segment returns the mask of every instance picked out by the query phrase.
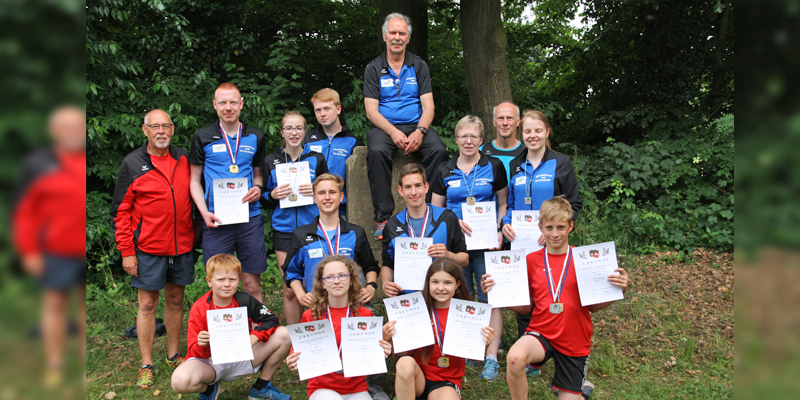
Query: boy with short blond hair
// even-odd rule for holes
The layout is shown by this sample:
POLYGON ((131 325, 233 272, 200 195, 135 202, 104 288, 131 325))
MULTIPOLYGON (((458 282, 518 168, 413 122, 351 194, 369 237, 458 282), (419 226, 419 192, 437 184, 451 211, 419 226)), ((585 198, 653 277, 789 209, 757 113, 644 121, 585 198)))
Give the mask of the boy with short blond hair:
MULTIPOLYGON (((539 226, 545 238, 546 247, 527 256, 527 263, 531 306, 508 307, 514 312, 532 314, 531 321, 524 334, 510 349, 507 358, 507 379, 512 399, 527 399, 528 387, 525 372, 525 366, 532 363, 534 367, 540 367, 548 360, 552 358, 555 364, 555 372, 552 384, 558 391, 558 400, 580 400, 585 391, 591 393, 584 386, 590 353, 592 326, 590 314, 610 306, 613 301, 581 307, 580 297, 568 237, 574 226, 572 206, 565 198, 558 196, 544 202, 540 208, 539 226)), ((626 290, 629 280, 625 269, 617 268, 608 278, 609 282, 626 290)), ((480 281, 486 294, 495 285, 489 274, 485 274, 480 281)))
POLYGON ((280 327, 278 317, 273 314, 262 304, 251 295, 237 290, 242 272, 241 264, 236 257, 225 253, 212 256, 206 264, 207 275, 206 280, 211 290, 202 296, 193 304, 189 317, 187 360, 174 371, 171 382, 173 390, 177 393, 199 393, 202 400, 216 400, 219 394, 221 381, 229 382, 250 374, 259 373, 259 377, 249 391, 249 400, 264 399, 291 400, 290 396, 282 393, 269 382, 284 358, 288 355, 291 345, 289 334, 285 327, 280 327), (206 315, 208 310, 246 307, 249 327, 255 325, 249 334, 254 356, 254 360, 217 364, 213 362, 210 349, 210 339, 206 315))

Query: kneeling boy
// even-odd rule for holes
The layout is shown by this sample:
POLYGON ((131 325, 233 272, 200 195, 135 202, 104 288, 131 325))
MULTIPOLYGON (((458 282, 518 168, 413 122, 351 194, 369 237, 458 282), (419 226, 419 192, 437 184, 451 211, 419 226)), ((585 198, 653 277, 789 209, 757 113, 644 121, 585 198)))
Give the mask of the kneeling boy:
MULTIPOLYGON (((567 239, 574 226, 572 206, 564 197, 554 197, 541 205, 539 226, 545 238, 546 247, 527 256, 527 263, 531 302, 532 306, 508 307, 517 313, 532 313, 531 322, 525 333, 512 347, 507 356, 507 379, 512 399, 528 399, 528 387, 524 367, 530 363, 539 368, 549 359, 555 359, 555 372, 552 384, 558 391, 559 400, 580 400, 589 360, 592 331, 591 313, 610 306, 614 301, 582 307, 576 277, 572 263, 572 252, 567 239)), ((617 274, 609 275, 608 281, 626 291, 628 284, 628 275, 622 268, 616 268, 617 274)), ((495 283, 486 273, 480 281, 483 289, 486 294, 495 283)))
POLYGON ((174 371, 171 381, 172 388, 177 393, 200 393, 200 399, 216 400, 219 394, 221 381, 233 381, 241 377, 254 373, 259 373, 259 378, 251 388, 249 394, 249 399, 271 399, 290 400, 290 396, 282 393, 269 382, 282 361, 288 354, 292 344, 286 327, 279 327, 279 319, 256 299, 248 294, 237 290, 242 272, 240 262, 234 256, 222 253, 211 257, 206 264, 207 275, 206 279, 211 290, 196 301, 193 305, 189 316, 187 360, 174 371), (212 309, 222 309, 246 306, 249 326, 257 325, 249 332, 254 356, 254 360, 219 364, 215 364, 211 358, 210 341, 207 323, 206 311, 212 309))

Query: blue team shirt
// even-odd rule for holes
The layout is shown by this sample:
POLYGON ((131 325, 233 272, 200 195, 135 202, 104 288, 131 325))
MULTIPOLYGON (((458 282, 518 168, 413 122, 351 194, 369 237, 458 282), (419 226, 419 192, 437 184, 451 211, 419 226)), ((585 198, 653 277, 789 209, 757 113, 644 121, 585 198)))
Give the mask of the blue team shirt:
POLYGON ((457 155, 445 163, 441 164, 434 174, 435 178, 431 184, 431 190, 438 195, 446 196, 446 207, 454 212, 459 219, 463 219, 461 204, 466 202, 466 198, 472 193, 477 202, 495 201, 497 192, 507 187, 507 183, 505 169, 500 160, 482 154, 479 160, 472 170, 466 173, 457 167, 457 155))
POLYGON ((371 61, 365 69, 364 82, 364 98, 379 99, 379 111, 391 124, 417 124, 422 114, 420 96, 432 92, 429 69, 427 65, 420 57, 406 51, 404 63, 398 76, 394 70, 390 68, 386 59, 386 51, 371 61))

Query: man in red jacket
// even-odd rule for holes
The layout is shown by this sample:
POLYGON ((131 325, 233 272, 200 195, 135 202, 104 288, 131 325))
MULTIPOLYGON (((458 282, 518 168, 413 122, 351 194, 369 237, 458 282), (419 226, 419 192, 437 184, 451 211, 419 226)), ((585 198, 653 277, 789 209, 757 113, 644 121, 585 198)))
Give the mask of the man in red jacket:
POLYGON ((137 375, 137 387, 149 390, 154 385, 152 351, 156 325, 155 310, 158 303, 160 290, 164 288, 165 306, 164 322, 166 326, 168 353, 165 362, 173 370, 185 359, 178 349, 183 317, 184 287, 194 281, 192 202, 189 188, 190 172, 187 150, 169 145, 175 129, 170 116, 162 110, 155 109, 146 114, 142 128, 147 140, 146 144, 127 155, 121 165, 111 207, 111 213, 117 246, 123 258, 123 267, 131 276, 131 286, 138 288, 138 310, 136 326, 142 360, 142 366, 137 375))
MULTIPOLYGON (((86 121, 83 110, 70 106, 57 108, 51 115, 48 128, 53 140, 53 146, 34 152, 25 159, 17 191, 12 221, 14 242, 26 271, 38 279, 43 291, 43 306, 41 320, 41 329, 47 360, 47 368, 44 385, 50 389, 58 389, 63 379, 63 352, 67 329, 67 310, 71 291, 77 291, 80 299, 76 321, 81 338, 85 336, 86 316, 85 300, 86 258, 86 215, 85 211, 86 181, 86 155, 85 151, 86 121)), ((85 341, 81 339, 81 358, 85 353, 85 341)))

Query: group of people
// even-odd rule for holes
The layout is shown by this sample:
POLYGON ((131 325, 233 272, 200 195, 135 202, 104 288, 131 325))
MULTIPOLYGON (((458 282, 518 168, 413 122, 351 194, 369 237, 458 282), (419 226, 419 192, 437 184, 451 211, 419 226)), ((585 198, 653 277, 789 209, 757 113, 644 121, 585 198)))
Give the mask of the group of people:
MULTIPOLYGON (((189 151, 169 144, 175 129, 170 116, 160 109, 146 113, 142 127, 147 143, 127 155, 121 165, 111 211, 116 241, 132 286, 138 289, 137 329, 143 364, 137 374, 137 385, 145 390, 154 386, 153 340, 159 291, 164 290, 167 343, 166 365, 172 369, 172 388, 179 393, 200 393, 203 399, 217 399, 221 382, 256 373, 260 376, 249 391, 249 399, 289 399, 269 381, 283 360, 294 370, 301 354, 292 352, 288 331, 263 304, 260 275, 268 268, 261 208, 271 209, 272 246, 283 278, 283 312, 287 325, 321 319, 330 319, 339 343, 341 317, 378 315, 372 303, 380 276, 383 293, 389 297, 411 292, 393 281, 396 237, 431 237, 434 243, 426 249, 432 260, 422 292, 438 336, 444 331, 450 299, 485 301, 494 283, 486 272, 483 250, 467 250, 465 236, 474 232, 461 216, 461 203, 497 202, 497 251, 516 238, 510 221, 512 210, 539 210, 543 249, 527 256, 532 307, 510 308, 517 313, 519 339, 509 351, 507 372, 512 398, 527 398, 525 376, 548 359, 555 358, 557 372, 552 384, 562 399, 579 398, 583 390, 591 335, 589 313, 608 306, 580 307, 567 238, 581 209, 577 180, 568 158, 549 149, 550 123, 541 111, 524 112, 508 101, 496 106, 492 117, 498 138, 484 145, 484 123, 476 116, 466 116, 457 123, 454 133, 460 152, 448 161, 448 153, 437 133, 430 127, 435 111, 427 63, 405 50, 411 35, 411 21, 402 14, 388 14, 381 29, 387 50, 367 65, 364 80, 364 104, 371 127, 367 134, 367 163, 376 223, 374 239, 383 241, 380 267, 372 252, 366 230, 344 219, 344 208, 361 206, 345 198, 346 160, 361 143, 339 118, 342 108, 337 91, 322 88, 311 99, 318 126, 308 133, 304 115, 291 110, 281 118, 282 148, 265 156, 264 132, 239 120, 245 101, 235 84, 223 83, 214 92, 213 105, 220 120, 195 131, 189 151), (250 323, 254 358, 251 362, 215 364, 210 353, 205 310, 246 306, 250 323), (249 204, 249 221, 226 225, 215 213, 213 180, 244 177, 248 189, 241 202, 249 204), (194 282, 194 240, 200 231, 209 292, 195 301, 189 316, 188 349, 185 357, 177 349, 183 320, 184 286, 194 282), (396 188, 407 207, 396 214, 391 189, 392 154, 397 150, 421 154, 422 164, 407 164, 400 169, 396 188), (278 165, 303 162, 308 166, 312 184, 278 184, 278 165), (562 298, 549 297, 547 282, 560 275, 562 298), (300 195, 314 198, 312 204, 281 208, 281 201, 296 201, 300 195), (549 304, 563 302, 564 313, 548 315, 549 304), (193 220, 193 205, 203 220, 193 220), (522 125, 522 142, 515 134, 522 125)), ((442 349, 438 344, 407 353, 395 354, 397 399, 459 397, 466 360, 451 356, 448 365, 436 364, 442 349)), ((381 389, 363 377, 347 378, 335 373, 308 380, 310 399, 358 399, 387 398, 381 389)), ((481 378, 495 381, 499 370, 497 355, 502 334, 502 309, 493 309, 489 326, 481 330, 488 346, 481 378)), ((387 357, 392 355, 392 337, 396 329, 393 320, 385 324, 381 344, 387 357)), ((611 283, 626 289, 627 276, 622 270, 608 278, 611 283)))

